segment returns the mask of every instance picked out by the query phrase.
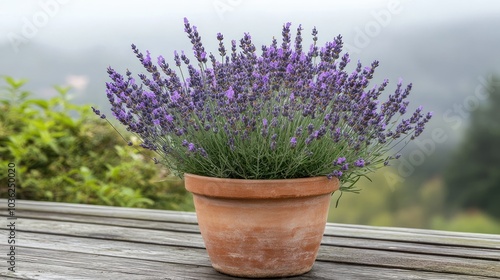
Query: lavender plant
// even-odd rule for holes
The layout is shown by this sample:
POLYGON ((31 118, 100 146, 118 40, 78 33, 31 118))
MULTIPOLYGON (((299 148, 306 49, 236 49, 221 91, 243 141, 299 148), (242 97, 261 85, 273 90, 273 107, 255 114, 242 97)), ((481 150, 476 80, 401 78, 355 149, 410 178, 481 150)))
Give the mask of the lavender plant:
MULTIPOLYGON (((144 54, 133 44, 133 51, 149 74, 138 74, 140 81, 136 81, 129 70, 123 76, 110 67, 108 73, 111 81, 106 84, 111 110, 117 120, 142 139, 142 147, 155 151, 159 156, 153 160, 180 174, 187 173, 223 178, 268 179, 297 178, 316 176, 338 177, 342 183, 341 191, 358 191, 353 184, 361 177, 385 165, 400 155, 388 154, 396 144, 420 136, 432 113, 423 114, 421 106, 405 119, 411 84, 404 87, 400 80, 394 93, 384 103, 377 100, 388 84, 386 79, 380 85, 368 86, 379 63, 375 61, 365 68, 359 61, 351 74, 345 70, 350 60, 348 53, 341 55, 343 42, 340 35, 320 48, 317 44, 317 29, 312 30, 312 45, 305 51, 302 45, 302 29, 299 24, 293 43, 289 22, 283 26, 281 44, 274 38, 269 46, 262 46, 260 55, 247 32, 239 42, 232 40, 227 49, 222 34, 218 33, 216 37, 219 42, 218 55, 206 52, 197 29, 185 18, 185 31, 193 46, 195 61, 191 61, 185 53, 174 52, 174 66, 169 65, 161 55, 154 65, 149 50, 144 54)), ((98 110, 94 109, 95 113, 105 118, 98 110)))

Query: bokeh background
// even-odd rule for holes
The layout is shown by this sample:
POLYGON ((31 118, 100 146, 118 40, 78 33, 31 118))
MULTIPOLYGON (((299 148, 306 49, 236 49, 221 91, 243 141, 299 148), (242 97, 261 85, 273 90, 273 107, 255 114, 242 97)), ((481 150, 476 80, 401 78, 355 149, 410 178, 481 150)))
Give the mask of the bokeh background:
MULTIPOLYGON (((372 181, 360 182, 361 194, 344 194, 335 209, 338 193, 333 196, 329 220, 334 222, 496 233, 500 233, 500 96, 500 2, 495 0, 459 1, 360 0, 354 1, 281 1, 248 0, 134 1, 60 0, 16 1, 0 0, 0 64, 2 109, 0 113, 0 148, 2 165, 15 161, 21 171, 19 198, 182 210, 192 210, 192 202, 179 181, 157 166, 152 165, 147 154, 127 147, 110 126, 91 115, 88 108, 91 104, 109 113, 105 94, 106 68, 110 65, 123 72, 127 67, 134 73, 141 73, 140 65, 130 49, 132 43, 156 57, 160 55, 172 60, 174 50, 191 50, 190 42, 183 32, 183 17, 198 27, 207 50, 217 51, 216 32, 222 32, 226 39, 238 39, 246 32, 250 32, 256 46, 270 43, 273 37, 280 38, 282 24, 291 22, 293 28, 301 24, 306 35, 316 25, 321 44, 341 33, 354 66, 357 59, 366 64, 380 60, 374 82, 390 79, 387 95, 391 92, 400 78, 414 85, 410 99, 413 109, 419 105, 434 113, 434 118, 419 139, 406 147, 401 160, 371 176, 372 181)), ((305 35, 304 44, 312 43, 311 38, 305 35)))

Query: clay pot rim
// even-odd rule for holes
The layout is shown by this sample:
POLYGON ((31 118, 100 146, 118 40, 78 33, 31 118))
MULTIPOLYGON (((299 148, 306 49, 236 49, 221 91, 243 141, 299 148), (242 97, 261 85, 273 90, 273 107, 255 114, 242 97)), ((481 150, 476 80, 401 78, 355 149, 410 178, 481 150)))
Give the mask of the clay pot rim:
POLYGON ((202 195, 211 197, 215 197, 235 199, 266 199, 289 198, 315 196, 329 194, 339 189, 340 183, 337 177, 330 179, 324 176, 290 179, 245 179, 217 178, 185 173, 184 176, 186 189, 196 195, 202 195))

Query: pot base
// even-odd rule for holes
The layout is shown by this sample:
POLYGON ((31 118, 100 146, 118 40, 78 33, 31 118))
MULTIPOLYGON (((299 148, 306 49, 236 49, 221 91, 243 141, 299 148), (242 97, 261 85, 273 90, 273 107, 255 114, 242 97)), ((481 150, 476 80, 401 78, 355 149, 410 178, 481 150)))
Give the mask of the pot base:
POLYGON ((267 279, 284 278, 298 276, 305 274, 311 271, 312 270, 312 266, 308 269, 304 271, 287 272, 286 274, 273 274, 269 273, 263 274, 248 274, 242 275, 238 270, 236 273, 232 274, 221 270, 216 267, 212 266, 217 272, 224 275, 236 277, 240 278, 255 279, 267 279))

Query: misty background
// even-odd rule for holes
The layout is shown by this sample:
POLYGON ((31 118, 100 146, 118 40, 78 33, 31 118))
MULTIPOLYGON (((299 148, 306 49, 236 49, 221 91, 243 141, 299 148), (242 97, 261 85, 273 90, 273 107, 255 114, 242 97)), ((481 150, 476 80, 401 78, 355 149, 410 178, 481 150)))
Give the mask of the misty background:
MULTIPOLYGON (((434 116, 426 130, 420 137, 420 145, 412 142, 403 153, 402 161, 374 175, 374 183, 362 182, 364 191, 359 195, 348 195, 330 215, 332 221, 385 225, 421 227, 438 227, 456 230, 463 228, 450 226, 458 214, 474 220, 479 216, 497 225, 500 216, 482 209, 475 204, 454 206, 450 203, 448 194, 453 191, 446 182, 445 175, 456 154, 466 137, 473 115, 489 102, 493 91, 488 87, 496 81, 493 77, 500 74, 500 2, 492 0, 460 1, 359 0, 355 1, 266 1, 262 0, 122 1, 118 2, 66 0, 15 1, 0 0, 0 74, 29 80, 26 88, 42 99, 58 95, 52 85, 71 85, 72 102, 79 104, 92 104, 105 111, 109 111, 105 94, 106 68, 111 66, 120 72, 130 69, 135 75, 143 72, 129 45, 135 43, 142 52, 149 50, 153 58, 163 55, 167 61, 173 62, 174 50, 184 50, 189 54, 192 46, 183 31, 183 18, 187 17, 193 25, 197 26, 207 51, 217 53, 216 32, 223 32, 226 43, 233 39, 238 40, 249 31, 256 46, 270 43, 273 37, 281 39, 281 26, 290 21, 294 31, 300 23, 303 27, 304 47, 312 43, 310 32, 313 27, 318 28, 320 45, 340 34, 351 57, 350 69, 354 69, 357 60, 368 66, 373 60, 381 61, 371 85, 388 78, 390 83, 384 96, 391 93, 400 78, 406 83, 413 83, 413 89, 409 99, 411 110, 422 104, 424 111, 433 111, 434 116), (404 208, 407 204, 415 205, 419 210, 404 208), (373 203, 380 213, 370 208, 366 203, 373 203), (432 211, 440 211, 441 216, 433 216, 432 211), (421 223, 409 223, 413 221, 422 219, 421 223), (375 202, 366 202, 375 197, 375 202)), ((500 163, 493 160, 493 171, 500 174, 500 163)), ((498 129, 500 118, 491 123, 498 129)), ((500 181, 496 182, 496 190, 500 189, 500 181)), ((465 186, 472 191, 475 185, 465 186)), ((489 231, 500 231, 500 226, 489 231)))

